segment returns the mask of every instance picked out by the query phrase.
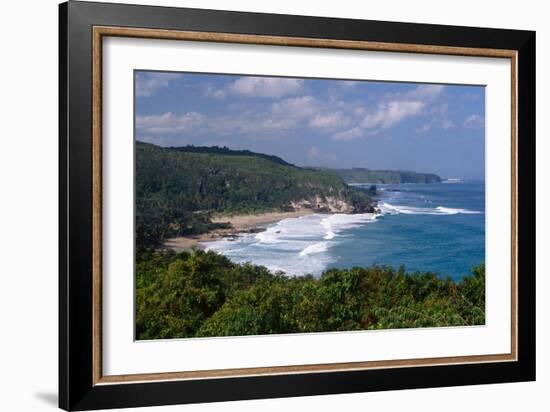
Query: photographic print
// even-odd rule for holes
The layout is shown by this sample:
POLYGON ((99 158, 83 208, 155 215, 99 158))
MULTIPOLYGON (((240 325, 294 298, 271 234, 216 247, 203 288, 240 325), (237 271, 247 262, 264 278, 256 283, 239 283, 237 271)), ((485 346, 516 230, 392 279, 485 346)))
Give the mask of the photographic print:
POLYGON ((481 325, 485 323, 485 244, 484 125, 485 90, 483 86, 410 83, 169 72, 135 71, 135 180, 136 336, 137 340, 481 325))

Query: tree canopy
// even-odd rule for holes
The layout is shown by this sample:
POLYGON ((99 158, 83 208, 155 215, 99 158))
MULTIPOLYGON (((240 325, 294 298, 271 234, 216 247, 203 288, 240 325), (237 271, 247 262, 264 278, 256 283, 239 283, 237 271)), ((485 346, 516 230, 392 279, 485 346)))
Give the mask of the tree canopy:
POLYGON ((290 278, 282 273, 272 273, 264 267, 251 264, 237 264, 214 252, 195 250, 178 254, 171 252, 154 252, 149 250, 138 255, 136 287, 136 339, 145 339, 253 335, 356 330, 478 325, 485 323, 485 268, 483 264, 473 268, 471 273, 457 282, 430 272, 420 273, 407 273, 403 267, 396 270, 390 267, 375 266, 367 268, 333 269, 327 270, 318 278, 308 275, 290 278))

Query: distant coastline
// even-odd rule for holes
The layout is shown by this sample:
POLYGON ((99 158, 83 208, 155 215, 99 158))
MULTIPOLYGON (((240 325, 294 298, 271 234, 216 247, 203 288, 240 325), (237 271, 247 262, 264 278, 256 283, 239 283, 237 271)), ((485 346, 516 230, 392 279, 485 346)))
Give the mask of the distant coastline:
POLYGON ((350 185, 359 184, 366 182, 374 184, 393 184, 416 183, 439 183, 442 181, 441 177, 434 173, 429 173, 401 170, 376 170, 364 168, 352 168, 350 169, 321 169, 334 173, 342 178, 344 182, 350 185))

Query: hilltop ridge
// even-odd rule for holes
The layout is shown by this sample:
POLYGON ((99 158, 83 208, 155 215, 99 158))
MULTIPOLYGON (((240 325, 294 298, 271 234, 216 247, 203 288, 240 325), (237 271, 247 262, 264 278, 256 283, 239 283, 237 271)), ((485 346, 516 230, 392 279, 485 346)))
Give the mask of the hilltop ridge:
POLYGON ((443 180, 436 174, 432 173, 421 173, 412 171, 400 170, 375 170, 364 168, 353 168, 349 169, 322 169, 325 170, 332 171, 343 179, 347 184, 368 183, 390 184, 411 183, 439 183, 443 180))

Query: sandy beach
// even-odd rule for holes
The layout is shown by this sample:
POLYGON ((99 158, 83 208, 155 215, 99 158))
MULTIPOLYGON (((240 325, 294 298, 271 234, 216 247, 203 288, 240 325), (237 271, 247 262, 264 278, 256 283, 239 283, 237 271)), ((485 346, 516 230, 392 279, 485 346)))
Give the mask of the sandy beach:
POLYGON ((255 232, 260 231, 267 226, 284 219, 299 217, 315 213, 309 209, 301 209, 301 210, 289 212, 271 212, 256 214, 221 216, 212 218, 213 223, 230 223, 232 228, 226 229, 219 229, 195 236, 190 236, 167 239, 164 244, 164 248, 173 250, 179 252, 195 247, 201 247, 200 243, 226 237, 236 236, 240 233, 247 232, 255 232))
POLYGON ((230 223, 235 231, 241 231, 252 228, 263 227, 287 218, 293 218, 308 215, 314 213, 311 209, 302 209, 301 210, 289 212, 272 212, 257 214, 241 215, 225 216, 215 217, 211 220, 215 223, 230 223))

